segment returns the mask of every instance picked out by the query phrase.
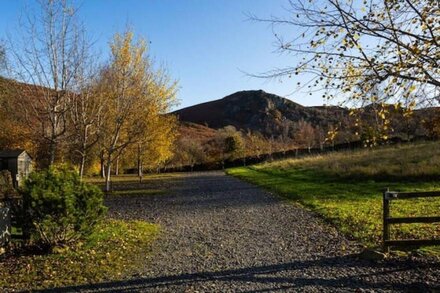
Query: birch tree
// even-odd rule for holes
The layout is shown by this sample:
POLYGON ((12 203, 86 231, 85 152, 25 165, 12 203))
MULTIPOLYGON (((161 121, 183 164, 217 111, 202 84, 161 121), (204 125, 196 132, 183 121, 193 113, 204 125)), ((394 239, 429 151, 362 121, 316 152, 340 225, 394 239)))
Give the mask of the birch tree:
POLYGON ((166 82, 162 88, 160 82, 162 77, 161 72, 153 68, 151 60, 148 55, 147 43, 143 40, 135 41, 133 33, 129 31, 124 34, 116 34, 110 45, 111 49, 110 64, 102 71, 100 93, 106 98, 105 116, 103 124, 102 138, 103 156, 105 160, 105 171, 106 191, 110 190, 112 164, 124 150, 130 146, 141 144, 145 142, 146 135, 145 131, 151 128, 150 121, 154 121, 161 112, 170 106, 166 102, 162 103, 158 101, 168 101, 168 95, 164 94, 164 90, 168 88, 166 82))
POLYGON ((6 51, 5 47, 1 42, 0 45, 0 72, 1 74, 4 69, 5 71, 6 65, 6 51))
POLYGON ((139 179, 142 180, 144 169, 154 170, 159 168, 165 164, 173 155, 173 149, 177 134, 177 120, 175 116, 167 114, 169 115, 157 115, 156 117, 149 120, 149 127, 145 129, 144 136, 139 142, 136 151, 136 162, 139 179))
POLYGON ((29 126, 40 140, 48 146, 48 164, 53 164, 56 159, 58 145, 66 136, 68 124, 68 114, 70 102, 77 89, 77 76, 82 66, 86 52, 89 48, 86 38, 84 29, 77 19, 77 10, 69 0, 38 0, 39 5, 36 13, 28 13, 20 25, 20 33, 19 38, 10 38, 11 66, 14 70, 11 74, 25 84, 19 85, 26 90, 20 90, 21 95, 20 99, 22 114, 27 120, 29 126))
POLYGON ((315 146, 316 140, 316 130, 310 123, 303 120, 300 120, 297 124, 297 129, 294 135, 296 143, 297 143, 302 146, 307 148, 309 153, 311 152, 311 148, 315 146))
MULTIPOLYGON (((373 0, 369 1, 353 0, 290 0, 287 17, 272 17, 267 19, 255 17, 253 19, 272 24, 279 51, 295 57, 293 63, 255 76, 266 78, 293 78, 297 75, 303 75, 305 82, 298 81, 299 88, 312 92, 322 91, 324 99, 341 99, 351 105, 378 104, 382 110, 385 103, 394 103, 398 109, 407 101, 406 108, 409 112, 418 106, 438 104, 440 97, 440 3, 435 0, 373 0)), ((378 112, 385 126, 387 121, 386 112, 378 112)))
MULTIPOLYGON (((79 173, 81 179, 83 177, 86 163, 90 155, 92 148, 99 142, 104 116, 104 110, 106 101, 106 97, 98 92, 100 88, 96 86, 95 74, 93 67, 87 67, 88 71, 81 74, 82 78, 79 85, 78 93, 72 96, 69 109, 70 126, 70 131, 73 137, 72 149, 75 157, 79 156, 79 173)), ((88 63, 93 65, 93 62, 88 63)))

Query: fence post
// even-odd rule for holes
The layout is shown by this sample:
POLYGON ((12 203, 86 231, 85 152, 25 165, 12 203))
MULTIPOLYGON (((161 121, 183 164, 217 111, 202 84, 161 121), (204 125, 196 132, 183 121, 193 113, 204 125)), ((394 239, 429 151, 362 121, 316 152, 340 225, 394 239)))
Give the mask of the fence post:
POLYGON ((386 243, 390 238, 390 228, 388 223, 388 219, 390 215, 390 201, 388 197, 389 188, 388 188, 384 191, 383 196, 383 246, 384 252, 388 253, 389 252, 389 248, 387 244, 386 243))

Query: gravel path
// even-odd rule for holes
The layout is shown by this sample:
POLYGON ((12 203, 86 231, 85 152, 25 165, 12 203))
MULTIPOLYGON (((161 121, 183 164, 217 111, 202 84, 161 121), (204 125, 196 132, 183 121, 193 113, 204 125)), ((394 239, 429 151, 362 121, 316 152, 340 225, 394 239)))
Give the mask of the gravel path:
POLYGON ((189 292, 245 292, 302 291, 313 292, 332 291, 380 292, 397 291, 426 292, 440 290, 440 264, 433 261, 412 259, 377 262, 358 259, 356 255, 360 248, 357 244, 349 241, 315 215, 301 207, 285 203, 263 190, 220 172, 203 172, 184 175, 180 178, 172 177, 165 181, 152 182, 148 186, 168 189, 167 194, 152 196, 112 197, 107 200, 113 217, 147 220, 161 224, 163 232, 154 247, 152 257, 146 263, 144 271, 129 280, 71 288, 75 290, 136 292, 140 291, 189 292))

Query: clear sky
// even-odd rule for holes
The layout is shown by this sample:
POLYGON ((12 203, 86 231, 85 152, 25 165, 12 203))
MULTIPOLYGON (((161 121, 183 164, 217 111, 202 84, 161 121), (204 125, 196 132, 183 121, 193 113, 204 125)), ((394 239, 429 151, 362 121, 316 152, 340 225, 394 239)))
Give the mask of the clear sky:
MULTIPOLYGON (((297 80, 271 81, 250 77, 242 72, 259 73, 275 68, 293 64, 292 57, 275 53, 273 30, 266 24, 249 21, 246 14, 250 13, 262 17, 286 15, 287 0, 81 0, 80 17, 90 34, 96 41, 96 48, 105 55, 108 54, 108 42, 114 33, 124 31, 128 24, 135 33, 151 41, 151 54, 159 63, 163 63, 168 69, 173 78, 178 79, 180 88, 178 96, 180 103, 179 108, 220 98, 240 90, 260 89, 283 96, 304 105, 320 105, 324 102, 319 96, 311 96, 302 92, 295 92, 297 80)), ((0 38, 5 38, 7 32, 14 32, 18 23, 18 18, 27 4, 31 8, 36 5, 32 0, 0 0, 0 38)))

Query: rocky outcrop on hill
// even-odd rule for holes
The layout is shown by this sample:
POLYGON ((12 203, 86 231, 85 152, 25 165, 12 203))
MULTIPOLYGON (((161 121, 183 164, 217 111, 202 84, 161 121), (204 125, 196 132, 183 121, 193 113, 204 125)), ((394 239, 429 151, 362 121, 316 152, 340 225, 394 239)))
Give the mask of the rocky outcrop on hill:
POLYGON ((343 123, 345 118, 348 117, 348 110, 343 108, 333 106, 329 107, 306 107, 276 95, 257 90, 258 91, 241 91, 228 96, 222 99, 196 105, 173 112, 178 115, 180 120, 204 125, 216 129, 231 125, 235 126, 237 129, 258 131, 267 136, 275 135, 279 135, 282 130, 283 124, 287 122, 297 122, 301 120, 325 127, 329 124, 343 123))

